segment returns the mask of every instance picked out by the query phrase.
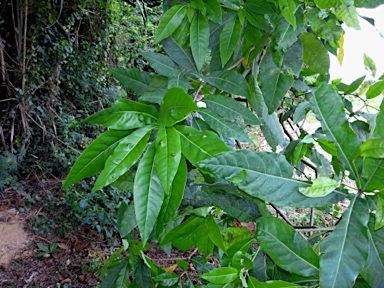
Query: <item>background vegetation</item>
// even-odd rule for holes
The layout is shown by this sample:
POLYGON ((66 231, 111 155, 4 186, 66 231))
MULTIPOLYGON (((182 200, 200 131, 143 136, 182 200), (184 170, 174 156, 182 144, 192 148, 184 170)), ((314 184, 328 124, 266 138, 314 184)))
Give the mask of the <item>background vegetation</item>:
MULTIPOLYGON (((123 243, 97 273, 103 279, 101 287, 382 287, 384 229, 382 184, 384 151, 382 107, 371 107, 368 100, 378 97, 384 90, 384 79, 372 84, 362 77, 350 84, 329 79, 329 53, 336 54, 342 62, 343 24, 359 29, 357 7, 375 8, 383 1, 330 1, 192 0, 187 1, 164 1, 161 21, 157 24, 156 3, 107 1, 77 3, 49 3, 33 8, 26 2, 8 1, 4 7, 10 28, 3 33, 2 62, 3 88, 1 134, 4 184, 18 187, 17 179, 47 175, 60 179, 69 166, 73 166, 63 186, 66 190, 66 203, 77 218, 112 236, 116 227, 123 243), (154 263, 149 254, 148 243, 170 253, 173 247, 191 252, 189 258, 178 258, 175 267, 165 267, 154 263), (272 152, 257 151, 249 134, 258 128, 272 152), (322 126, 313 133, 303 128, 308 112, 315 116, 322 126), (285 213, 293 208, 309 211, 306 220, 290 219, 285 213), (354 97, 363 102, 363 109, 353 106, 354 97), (109 73, 129 91, 118 88, 109 73), (84 150, 77 159, 76 151, 84 150)), ((29 196, 20 186, 19 193, 29 196)), ((366 66, 373 72, 373 63, 366 66)))

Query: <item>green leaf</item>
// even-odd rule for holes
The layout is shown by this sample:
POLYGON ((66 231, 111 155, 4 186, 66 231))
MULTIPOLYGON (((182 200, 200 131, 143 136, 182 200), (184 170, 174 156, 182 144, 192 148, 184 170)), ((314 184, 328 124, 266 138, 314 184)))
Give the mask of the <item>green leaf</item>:
POLYGON ((172 37, 169 37, 162 42, 164 49, 171 59, 176 63, 182 67, 186 68, 189 72, 197 72, 197 70, 194 62, 192 53, 190 48, 184 48, 179 45, 172 37))
POLYGON ((365 142, 359 147, 357 152, 356 157, 364 157, 377 158, 381 159, 384 158, 384 139, 382 138, 378 139, 372 138, 373 139, 369 139, 365 142))
POLYGON ((384 229, 377 230, 374 228, 375 222, 375 217, 371 213, 368 225, 368 233, 369 249, 368 258, 362 271, 361 275, 367 282, 371 288, 379 288, 384 286, 384 277, 382 277, 384 274, 384 229))
POLYGON ((246 2, 246 9, 262 15, 267 14, 272 14, 275 12, 269 3, 263 0, 249 0, 247 1, 246 2))
POLYGON ((287 75, 282 72, 279 66, 278 67, 273 59, 271 48, 269 49, 264 57, 260 67, 260 87, 263 94, 265 103, 268 108, 269 115, 276 111, 285 95, 291 87, 294 81, 293 75, 287 75))
POLYGON ((344 22, 348 26, 358 30, 360 27, 357 10, 356 9, 353 5, 342 4, 335 7, 334 13, 338 19, 344 22))
POLYGON ((196 236, 199 229, 203 228, 205 219, 201 217, 191 216, 186 221, 179 225, 174 228, 170 231, 168 233, 161 242, 160 247, 170 242, 177 248, 181 250, 187 250, 196 245, 197 241, 196 236))
POLYGON ((222 67, 224 67, 232 56, 234 52, 235 48, 238 44, 240 39, 242 26, 238 17, 233 17, 226 23, 223 29, 220 34, 220 56, 222 64, 222 67))
MULTIPOLYGON (((324 19, 317 9, 313 9, 309 8, 307 11, 306 15, 311 27, 318 37, 322 38, 328 50, 335 55, 337 55, 337 50, 339 47, 339 41, 343 34, 343 29, 340 25, 339 22, 335 16, 330 13, 327 18, 324 19)), ((328 1, 318 0, 322 3, 326 3, 328 1)))
POLYGON ((269 31, 271 28, 269 26, 267 21, 265 17, 250 9, 250 5, 246 4, 245 9, 245 13, 247 21, 254 27, 258 28, 262 30, 269 31))
POLYGON ((265 282, 260 282, 255 278, 250 276, 247 283, 249 288, 280 288, 291 287, 300 288, 303 286, 297 284, 279 280, 273 280, 265 282))
POLYGON ((296 27, 296 16, 295 18, 296 7, 295 2, 292 0, 279 0, 278 2, 282 14, 288 23, 294 27, 296 27))
POLYGON ((133 193, 135 206, 136 220, 139 228, 142 241, 145 244, 148 240, 158 217, 164 197, 164 191, 162 187, 158 176, 156 172, 154 161, 155 153, 156 151, 154 142, 149 147, 141 160, 137 169, 134 185, 134 189, 133 193))
MULTIPOLYGON (((361 85, 364 81, 366 77, 366 75, 360 77, 352 82, 350 85, 346 85, 346 87, 344 88, 339 87, 342 85, 337 85, 337 88, 341 91, 346 92, 344 93, 350 94, 356 91, 361 85)), ((342 82, 341 84, 343 84, 342 82)))
POLYGON ((178 275, 174 273, 165 273, 161 274, 152 278, 152 280, 159 284, 163 286, 169 287, 177 283, 180 279, 179 275, 178 275))
POLYGON ((239 272, 235 268, 231 267, 223 267, 216 269, 209 272, 201 275, 201 279, 202 278, 214 284, 224 284, 229 283, 237 279, 238 277, 239 272))
POLYGON ((127 288, 128 286, 128 276, 130 271, 129 270, 129 264, 127 259, 123 259, 116 267, 111 268, 108 272, 107 276, 103 279, 100 287, 103 288, 127 288))
POLYGON ((209 95, 204 97, 202 101, 206 103, 208 108, 212 110, 220 115, 225 118, 234 120, 238 122, 242 120, 245 124, 254 125, 260 125, 261 123, 259 119, 248 109, 243 105, 237 101, 232 98, 221 95, 209 95))
POLYGON ((320 258, 320 282, 323 287, 348 288, 352 286, 363 267, 368 255, 368 244, 367 227, 369 216, 369 210, 365 199, 361 199, 357 193, 350 202, 348 209, 344 212, 341 220, 332 234, 320 242, 320 249, 322 254, 320 258))
POLYGON ((238 125, 236 123, 226 119, 209 109, 202 108, 198 111, 203 117, 204 121, 213 129, 219 133, 225 136, 231 137, 243 142, 247 142, 253 144, 252 140, 251 140, 246 132, 238 125))
POLYGON ((186 162, 184 157, 180 158, 180 163, 177 168, 177 172, 173 180, 169 193, 165 195, 165 199, 164 200, 157 220, 156 229, 156 235, 159 236, 163 231, 168 223, 175 215, 180 205, 184 195, 184 190, 186 185, 187 171, 187 167, 186 162))
POLYGON ((161 20, 157 29, 154 41, 154 44, 158 43, 164 39, 168 37, 176 30, 183 20, 185 16, 187 8, 187 6, 185 5, 175 5, 168 10, 166 11, 161 20))
POLYGON ((314 180, 312 186, 310 187, 300 187, 299 189, 300 193, 301 193, 308 197, 318 198, 319 197, 323 197, 333 192, 338 186, 338 182, 330 178, 324 177, 319 177, 314 180))
POLYGON ((382 0, 356 0, 354 1, 354 5, 355 7, 368 8, 375 8, 383 4, 384 4, 384 1, 382 0))
POLYGON ((314 35, 310 33, 306 32, 301 35, 300 39, 301 39, 303 43, 303 47, 304 51, 303 58, 304 63, 313 71, 317 73, 323 74, 328 72, 330 68, 330 62, 329 55, 327 50, 319 39, 314 35))
MULTIPOLYGON (((252 237, 251 233, 247 228, 243 227, 227 227, 227 229, 222 233, 225 247, 228 252, 228 255, 232 256, 238 251, 233 251, 236 250, 232 248, 238 248, 238 245, 242 245, 245 243, 243 242, 249 243, 248 240, 252 237)), ((250 246, 246 245, 244 246, 250 248, 248 247, 250 246)))
POLYGON ((121 204, 118 210, 117 217, 117 227, 121 237, 122 238, 126 237, 137 225, 136 221, 135 210, 134 202, 130 202, 130 204, 128 205, 124 203, 121 204))
POLYGON ((198 108, 194 102, 191 96, 186 93, 183 89, 179 88, 171 88, 165 95, 163 100, 160 106, 160 115, 158 120, 158 124, 169 127, 185 119, 192 112, 198 110, 198 108))
POLYGON ((244 181, 234 184, 251 196, 273 203, 279 206, 306 207, 316 207, 335 203, 346 196, 342 192, 336 191, 323 198, 310 198, 305 196, 298 191, 298 187, 308 187, 309 184, 291 178, 293 173, 293 167, 288 163, 283 155, 265 152, 256 152, 248 150, 243 150, 239 151, 229 152, 222 153, 204 161, 199 162, 197 166, 204 171, 212 174, 224 179, 231 179, 241 173, 246 173, 244 181))
POLYGON ((136 93, 136 94, 141 95, 147 88, 153 77, 149 74, 145 72, 137 70, 138 69, 129 69, 118 67, 120 68, 109 68, 109 70, 116 80, 118 80, 124 87, 129 89, 136 93))
POLYGON ((314 251, 309 243, 300 233, 295 231, 291 226, 279 219, 274 217, 262 217, 257 220, 256 238, 262 248, 273 260, 280 267, 292 273, 306 277, 313 276, 317 276, 319 273, 319 256, 314 251))
POLYGON ((257 77, 257 73, 250 81, 251 93, 249 100, 250 107, 255 110, 258 116, 262 123, 261 129, 265 138, 274 151, 275 151, 278 144, 282 147, 286 146, 287 141, 285 138, 284 132, 281 126, 278 118, 276 112, 269 114, 268 109, 264 101, 264 98, 262 93, 255 78, 257 77))
POLYGON ((103 169, 107 159, 113 152, 116 147, 125 137, 129 135, 133 131, 119 131, 111 130, 103 133, 87 147, 79 157, 71 169, 62 187, 64 188, 76 183, 87 177, 92 176, 103 169))
POLYGON ((204 0, 207 10, 207 18, 213 22, 217 23, 221 23, 222 19, 222 13, 219 1, 217 0, 206 0, 205 2, 204 0))
POLYGON ((143 152, 149 139, 150 133, 154 127, 150 126, 146 126, 135 131, 131 134, 120 141, 113 153, 106 161, 104 170, 100 174, 92 190, 92 192, 96 191, 114 182, 130 168, 139 158, 143 152))
POLYGON ((177 172, 178 167, 181 159, 181 148, 180 137, 177 131, 174 127, 159 127, 158 134, 156 140, 156 152, 154 161, 156 168, 156 170, 163 188, 166 194, 168 194, 170 190, 173 180, 177 172))
POLYGON ((198 12, 193 19, 191 24, 190 33, 190 43, 192 52, 196 65, 198 71, 200 71, 204 64, 209 53, 209 46, 210 28, 207 20, 205 16, 198 12))
POLYGON ((202 132, 188 126, 176 126, 176 128, 180 134, 182 150, 183 155, 194 165, 198 162, 205 159, 209 158, 217 154, 225 151, 229 151, 229 149, 221 139, 214 133, 210 131, 206 131, 202 132))
POLYGON ((218 88, 223 91, 236 95, 240 96, 249 97, 249 89, 248 85, 246 81, 242 75, 232 70, 223 70, 219 71, 215 71, 211 73, 207 76, 202 77, 202 80, 218 88))
POLYGON ((133 191, 134 175, 133 173, 127 172, 120 176, 116 181, 112 183, 112 186, 118 188, 122 190, 129 191, 133 191))
POLYGON ((187 205, 191 205, 196 208, 199 207, 214 206, 218 207, 234 218, 235 218, 242 222, 249 222, 262 216, 262 209, 266 209, 265 203, 257 199, 250 200, 250 198, 245 196, 241 197, 241 191, 235 186, 231 184, 216 183, 214 184, 199 185, 202 189, 196 189, 196 192, 184 197, 183 203, 187 205))
MULTIPOLYGON (((334 143, 337 149, 338 157, 343 164, 345 168, 349 170, 352 174, 356 174, 351 163, 360 144, 355 133, 350 126, 345 114, 343 102, 335 89, 331 86, 323 82, 316 89, 313 97, 310 97, 310 101, 312 108, 316 115, 316 117, 321 123, 323 130, 327 137, 327 140, 334 143)), ((355 176, 357 180, 357 175, 355 175, 355 176)))
POLYGON ((140 101, 144 101, 152 103, 160 104, 164 96, 168 89, 167 90, 168 84, 168 78, 163 76, 155 76, 144 93, 139 99, 140 101))
POLYGON ((382 190, 384 187, 384 160, 375 159, 369 158, 365 158, 364 161, 363 166, 362 179, 364 182, 363 188, 362 188, 364 192, 372 192, 376 190, 382 190))
POLYGON ((372 99, 380 95, 384 90, 384 80, 383 80, 376 82, 376 83, 369 87, 368 92, 367 90, 366 94, 367 99, 372 99))
POLYGON ((373 77, 375 77, 377 69, 376 70, 376 66, 374 62, 371 57, 370 57, 366 54, 364 53, 363 57, 364 61, 365 69, 369 71, 371 71, 373 77))
POLYGON ((321 9, 325 9, 335 7, 337 3, 337 0, 314 0, 314 1, 319 8, 321 9))
POLYGON ((157 110, 153 107, 127 99, 118 99, 111 108, 108 108, 94 114, 82 121, 91 124, 97 124, 102 125, 109 128, 117 130, 125 130, 143 127, 143 126, 156 123, 158 114, 157 110))
POLYGON ((219 248, 224 252, 226 252, 226 248, 224 245, 224 244, 220 229, 218 225, 215 221, 213 217, 214 216, 209 216, 207 219, 206 225, 207 227, 209 237, 212 242, 219 248))
POLYGON ((142 56, 147 60, 152 68, 161 75, 168 77, 169 75, 174 74, 178 72, 180 72, 179 69, 175 63, 167 56, 163 54, 154 52, 141 52, 142 56))
POLYGON ((376 195, 378 196, 377 199, 376 209, 375 220, 375 225, 374 229, 377 230, 382 228, 383 226, 384 228, 384 196, 382 192, 381 192, 376 195))

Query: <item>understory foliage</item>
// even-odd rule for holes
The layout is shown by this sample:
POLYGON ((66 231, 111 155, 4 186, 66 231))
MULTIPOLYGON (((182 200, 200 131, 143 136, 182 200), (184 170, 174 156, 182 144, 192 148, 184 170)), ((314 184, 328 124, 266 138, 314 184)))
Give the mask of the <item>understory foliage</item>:
POLYGON ((354 99, 370 99, 378 97, 384 89, 383 79, 372 85, 362 77, 350 84, 329 79, 329 52, 342 57, 343 24, 359 29, 357 7, 373 8, 384 3, 379 0, 366 1, 222 0, 164 1, 164 13, 154 38, 154 44, 161 43, 166 53, 142 52, 142 56, 156 73, 124 68, 110 68, 117 81, 137 96, 137 102, 123 97, 109 107, 88 117, 75 125, 95 124, 110 128, 89 145, 74 164, 65 182, 64 188, 99 173, 92 191, 111 185, 133 193, 133 202, 121 204, 118 213, 118 227, 124 244, 105 264, 105 268, 99 272, 103 279, 102 287, 377 287, 384 287, 384 193, 384 124, 383 103, 380 108, 359 110, 353 105, 354 99), (158 266, 145 254, 149 241, 169 252, 172 246, 182 251, 197 247, 199 254, 189 261, 178 260, 177 264, 184 272, 178 274, 158 266), (285 207, 308 208, 332 215, 327 227, 316 226, 313 222, 303 226, 296 226, 271 214, 285 207), (248 131, 259 128, 273 152, 254 152, 254 142, 248 131), (309 114, 314 115, 322 126, 313 133, 306 132, 301 126, 309 114), (196 278, 192 280, 187 277, 190 263, 196 268, 196 278), (349 207, 340 215, 337 204, 342 201, 349 207), (220 264, 217 268, 206 261, 213 255, 220 264))

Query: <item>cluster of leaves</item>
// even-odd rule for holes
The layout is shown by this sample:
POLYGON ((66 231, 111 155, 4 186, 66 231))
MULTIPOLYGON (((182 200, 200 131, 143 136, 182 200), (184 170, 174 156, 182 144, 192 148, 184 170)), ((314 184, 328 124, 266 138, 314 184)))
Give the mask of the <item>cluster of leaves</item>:
MULTIPOLYGON (((383 103, 376 114, 356 110, 348 99, 363 83, 363 77, 348 85, 338 80, 329 83, 329 52, 337 54, 343 33, 341 23, 358 28, 357 7, 376 7, 384 1, 320 1, 308 2, 289 0, 270 1, 254 0, 188 0, 182 1, 164 1, 165 12, 156 32, 154 43, 161 43, 167 55, 145 51, 141 55, 157 73, 153 74, 134 69, 114 68, 110 70, 117 80, 139 97, 137 101, 119 99, 110 107, 87 118, 80 123, 96 124, 110 128, 88 146, 75 163, 64 184, 65 188, 100 172, 92 190, 96 191, 110 184, 133 193, 133 203, 121 205, 118 214, 118 226, 124 245, 107 262, 99 275, 106 275, 102 287, 295 287, 310 286, 333 287, 382 287, 384 267, 383 173, 384 169, 383 103), (349 200, 349 206, 327 236, 317 226, 312 237, 308 238, 287 223, 271 215, 267 206, 315 208, 328 212, 337 202, 349 200), (173 246, 181 250, 188 250, 195 246, 204 257, 192 263, 199 267, 201 286, 184 277, 188 268, 181 260, 177 264, 186 272, 179 276, 156 265, 144 254, 149 240, 155 242, 168 251, 173 246), (259 126, 266 140, 275 152, 257 152, 241 148, 242 143, 254 144, 247 133, 249 126, 259 126), (311 110, 322 125, 315 133, 310 134, 296 126, 304 120, 311 110), (220 264, 219 268, 203 265, 209 255, 215 255, 220 264), (236 221, 256 222, 255 230, 236 226, 236 221), (356 182, 356 189, 345 189, 343 181, 348 177, 356 182), (306 169, 313 170, 312 176, 300 181, 297 175, 306 176, 306 169), (140 234, 141 242, 134 238, 136 225, 140 234), (119 257, 128 249, 128 257, 119 257), (278 145, 282 151, 276 152, 278 145)), ((367 98, 374 98, 384 91, 381 84, 374 84, 367 91, 367 98)))

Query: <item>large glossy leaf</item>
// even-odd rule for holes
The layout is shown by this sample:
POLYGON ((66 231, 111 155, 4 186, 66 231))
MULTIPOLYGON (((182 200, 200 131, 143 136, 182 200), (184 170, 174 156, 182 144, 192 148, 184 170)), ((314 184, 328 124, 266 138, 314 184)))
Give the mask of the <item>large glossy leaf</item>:
MULTIPOLYGON (((276 64, 280 63, 280 58, 285 54, 286 50, 294 44, 297 40, 297 35, 295 30, 293 26, 288 23, 285 18, 281 15, 273 15, 276 17, 273 17, 274 21, 275 29, 272 35, 272 44, 274 60, 276 64)), ((299 60, 301 59, 296 59, 299 60)))
POLYGON ((184 18, 186 13, 187 7, 186 5, 175 5, 165 12, 160 22, 155 36, 154 43, 155 44, 170 36, 178 27, 180 25, 184 18))
POLYGON ((263 217, 258 219, 256 223, 257 225, 256 238, 262 248, 273 260, 280 267, 292 273, 307 277, 311 276, 315 276, 319 274, 319 256, 314 251, 308 241, 299 233, 294 230, 290 225, 275 217, 263 217))
POLYGON ((197 13, 193 19, 191 24, 190 33, 190 43, 192 52, 196 65, 198 71, 201 70, 205 62, 209 52, 209 43, 210 29, 206 17, 200 13, 197 13))
POLYGON ((240 141, 247 142, 253 144, 252 140, 251 140, 246 132, 235 122, 233 122, 224 118, 220 115, 209 109, 202 108, 198 111, 203 117, 205 122, 213 129, 222 135, 234 138, 240 141))
POLYGON ((113 153, 106 161, 104 169, 100 174, 92 190, 92 192, 102 188, 114 182, 130 168, 139 158, 143 152, 149 139, 150 133, 154 127, 152 126, 146 126, 135 131, 131 134, 120 141, 113 153))
POLYGON ((262 93, 264 97, 264 101, 268 109, 269 115, 276 111, 285 95, 291 87, 294 81, 293 76, 282 73, 281 69, 275 62, 272 55, 272 50, 268 48, 268 50, 262 61, 260 69, 260 86, 262 93))
POLYGON ((364 268, 361 273, 362 277, 367 281, 371 288, 379 288, 384 287, 384 233, 384 229, 375 230, 375 218, 373 214, 370 214, 370 218, 368 226, 368 237, 369 243, 368 258, 365 264, 364 268))
POLYGON ((322 198, 310 198, 303 195, 298 191, 299 187, 308 187, 310 184, 296 180, 291 178, 293 173, 293 167, 288 163, 283 155, 266 152, 256 152, 248 150, 239 150, 241 151, 228 152, 222 153, 211 158, 200 162, 197 165, 200 169, 235 183, 240 189, 253 196, 280 206, 309 207, 323 206, 331 203, 335 203, 346 196, 342 192, 336 191, 322 198))
POLYGON ((139 95, 143 93, 147 88, 153 77, 149 74, 145 72, 137 70, 138 69, 129 69, 120 67, 118 68, 109 68, 109 70, 116 80, 118 80, 124 87, 129 89, 139 95))
POLYGON ((148 124, 156 123, 158 114, 157 110, 153 107, 140 103, 129 100, 124 98, 117 100, 111 108, 107 108, 103 110, 92 115, 79 123, 85 122, 91 124, 97 124, 102 125, 109 128, 117 130, 125 130, 143 127, 148 124))
POLYGON ((166 194, 157 220, 156 229, 156 233, 158 237, 165 228, 167 223, 175 216, 176 212, 180 205, 183 198, 186 183, 187 171, 187 167, 186 162, 184 157, 180 158, 180 163, 177 168, 177 172, 174 178, 172 183, 171 188, 168 194, 166 194))
POLYGON ((180 137, 177 131, 174 127, 159 127, 158 134, 156 140, 156 152, 154 162, 155 162, 156 170, 163 188, 166 194, 168 194, 180 163, 181 155, 181 148, 180 137))
POLYGON ((343 102, 335 89, 331 86, 323 82, 323 83, 319 85, 310 101, 312 108, 316 115, 316 118, 321 122, 323 130, 327 137, 327 140, 334 143, 338 152, 338 156, 344 167, 354 174, 355 172, 351 163, 360 144, 355 132, 351 128, 345 114, 343 102))
POLYGON ((242 26, 238 17, 233 17, 226 23, 220 35, 220 56, 222 64, 222 67, 224 67, 232 56, 234 52, 235 48, 238 44, 240 39, 242 26))
POLYGON ((192 112, 198 110, 198 108, 190 95, 187 94, 183 89, 179 88, 171 88, 166 93, 163 100, 160 105, 160 115, 158 121, 158 125, 169 126, 173 126, 174 124, 183 120, 192 112))
POLYGON ((211 157, 217 154, 225 151, 229 151, 229 149, 221 139, 214 133, 210 131, 206 131, 202 132, 191 127, 187 126, 176 126, 181 138, 182 153, 193 165, 200 161, 211 157))
POLYGON ((219 268, 204 274, 200 277, 212 283, 217 284, 224 284, 229 283, 237 279, 239 273, 236 268, 230 267, 223 267, 219 268))
POLYGON ((147 60, 152 68, 159 74, 167 77, 172 74, 179 72, 179 69, 175 63, 167 56, 163 54, 154 52, 142 52, 142 56, 147 60))
POLYGON ((164 76, 155 76, 149 85, 147 89, 146 89, 141 97, 139 97, 139 100, 148 102, 153 103, 160 104, 162 100, 168 89, 168 78, 164 76))
POLYGON ((296 16, 295 18, 296 7, 295 2, 292 0, 279 0, 278 2, 282 14, 288 23, 289 23, 294 27, 296 27, 296 16))
POLYGON ((220 71, 215 71, 211 73, 207 76, 201 77, 204 81, 226 92, 236 95, 240 96, 249 97, 249 88, 247 83, 243 76, 238 73, 234 71, 230 70, 224 70, 220 71))
POLYGON ((314 35, 307 32, 302 34, 300 38, 303 43, 303 47, 304 51, 303 58, 304 63, 313 71, 316 73, 320 73, 322 74, 327 73, 330 67, 330 62, 329 55, 327 50, 319 39, 314 35))
POLYGON ((205 228, 205 219, 201 217, 191 216, 186 221, 172 229, 163 239, 160 244, 162 246, 170 242, 177 248, 181 250, 187 250, 196 245, 197 241, 196 237, 200 229, 205 228))
POLYGON ((164 199, 164 192, 155 168, 154 159, 156 150, 155 147, 155 143, 152 143, 147 150, 140 162, 136 173, 133 192, 134 198, 136 219, 140 232, 141 238, 143 243, 147 242, 156 222, 158 216, 164 199))
POLYGON ((209 95, 204 97, 202 101, 206 103, 208 108, 212 110, 220 115, 225 118, 234 120, 237 122, 242 120, 245 124, 254 125, 260 125, 261 123, 259 119, 248 109, 243 105, 232 98, 221 95, 209 95))
POLYGON ((324 239, 320 244, 321 255, 320 260, 320 279, 321 287, 348 288, 352 286, 363 267, 368 255, 368 244, 367 227, 369 216, 369 210, 366 201, 356 194, 350 202, 348 209, 344 212, 341 220, 332 234, 324 239))
POLYGON ((162 42, 164 49, 174 62, 191 72, 197 72, 197 71, 190 48, 184 48, 179 45, 172 37, 169 37, 162 42))
POLYGON ((117 145, 121 142, 123 138, 127 136, 133 131, 120 131, 110 130, 102 134, 87 147, 79 157, 71 169, 63 185, 63 188, 67 187, 78 182, 87 177, 89 177, 103 170, 105 163, 107 159, 113 152, 117 145))

